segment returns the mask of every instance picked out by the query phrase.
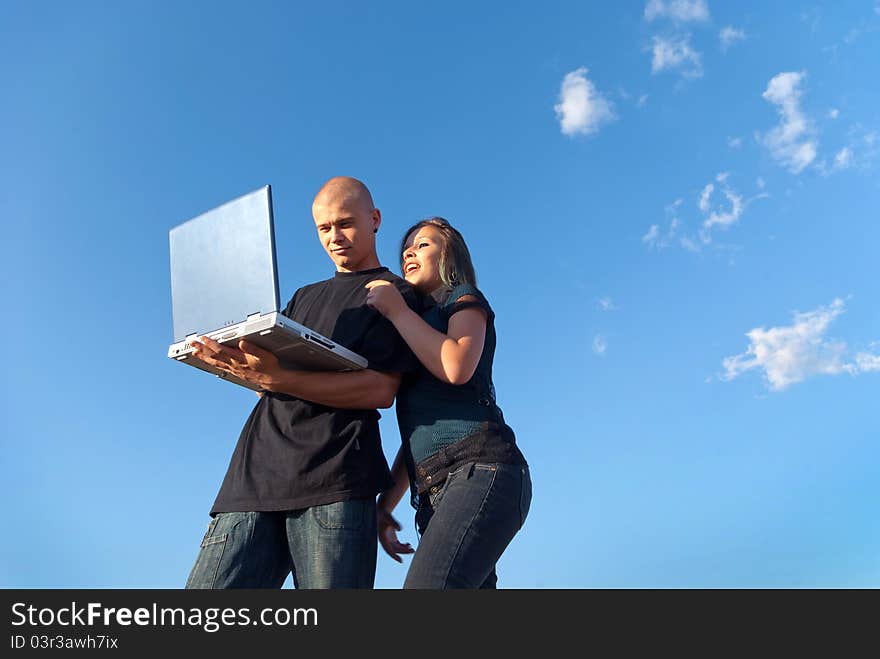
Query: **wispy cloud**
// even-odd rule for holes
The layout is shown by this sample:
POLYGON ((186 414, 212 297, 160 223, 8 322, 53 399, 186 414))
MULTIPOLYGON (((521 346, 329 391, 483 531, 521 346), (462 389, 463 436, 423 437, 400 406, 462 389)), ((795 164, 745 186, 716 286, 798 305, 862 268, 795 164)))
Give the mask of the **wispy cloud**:
POLYGON ((742 145, 742 139, 739 137, 734 137, 732 138, 728 138, 727 143, 730 148, 735 149, 740 149, 742 145))
POLYGON ((658 18, 668 18, 677 22, 703 22, 709 20, 709 11, 705 0, 648 0, 644 10, 644 17, 646 21, 652 21, 658 18))
POLYGON ((744 209, 743 197, 732 189, 726 182, 728 177, 728 173, 721 173, 716 176, 716 182, 720 184, 721 191, 729 205, 725 208, 719 205, 712 205, 711 198, 715 188, 714 184, 710 183, 705 186, 701 195, 698 206, 703 213, 708 215, 703 223, 703 228, 707 231, 716 226, 727 227, 737 222, 742 214, 744 209))
POLYGON ((746 34, 744 30, 735 28, 731 26, 725 26, 719 33, 720 45, 722 52, 726 52, 731 45, 738 41, 742 41, 746 39, 746 34))
POLYGON ((858 372, 863 372, 880 371, 880 355, 877 355, 864 352, 856 353, 855 360, 855 366, 858 372))
POLYGON ((642 236, 641 241, 649 247, 658 247, 660 232, 660 227, 656 224, 652 224, 646 233, 642 236))
POLYGON ((697 241, 692 238, 687 236, 683 236, 680 240, 681 246, 686 250, 691 252, 696 253, 701 251, 701 245, 697 241))
POLYGON ((561 87, 558 104, 554 108, 563 134, 571 136, 579 134, 589 135, 597 132, 601 126, 615 119, 614 107, 611 101, 601 94, 586 76, 588 70, 582 67, 565 75, 561 87))
POLYGON ((828 117, 832 119, 834 119, 838 118, 839 114, 839 110, 836 108, 831 108, 828 113, 828 117))
POLYGON ((724 371, 720 379, 731 380, 748 371, 756 369, 763 372, 769 388, 777 392, 815 375, 848 373, 854 375, 861 373, 880 370, 880 356, 866 352, 858 352, 853 360, 847 359, 847 347, 845 342, 826 339, 825 334, 832 322, 845 311, 844 300, 837 298, 829 305, 804 313, 794 312, 792 324, 766 329, 762 327, 753 329, 745 334, 751 342, 744 353, 725 358, 722 363, 724 371))
POLYGON ((661 233, 660 225, 656 224, 651 225, 648 230, 642 237, 641 242, 650 249, 662 250, 669 246, 675 238, 679 228, 681 225, 681 221, 678 217, 678 211, 684 200, 680 198, 666 207, 665 212, 668 219, 668 227, 665 234, 661 233))
POLYGON ((603 297, 598 299, 597 303, 600 310, 606 312, 616 310, 617 308, 610 297, 603 297))
POLYGON ((850 167, 853 162, 853 154, 852 149, 848 147, 844 147, 835 155, 834 162, 834 169, 844 169, 850 167))
MULTIPOLYGON (((678 199, 664 209, 668 220, 668 230, 664 233, 660 224, 653 224, 641 239, 648 248, 662 250, 676 241, 685 249, 692 252, 700 252, 703 247, 713 242, 713 232, 719 229, 727 229, 738 222, 751 202, 770 196, 766 192, 760 191, 747 199, 729 184, 730 172, 721 172, 701 188, 696 200, 696 205, 702 216, 699 228, 696 232, 688 232, 680 216, 681 206, 684 200, 678 199)), ((759 190, 763 190, 763 180, 758 181, 759 190)))
POLYGON ((870 169, 877 155, 880 144, 876 130, 869 131, 857 123, 848 130, 848 143, 835 152, 830 165, 823 159, 817 163, 816 167, 824 177, 841 171, 850 169, 865 170, 870 169))
POLYGON ((703 189, 700 196, 698 203, 698 207, 702 212, 707 212, 709 207, 709 200, 714 190, 714 183, 708 183, 703 189))
POLYGON ((821 18, 819 7, 814 7, 802 12, 800 16, 801 21, 809 26, 811 32, 815 33, 817 31, 821 18))
POLYGON ((803 94, 801 87, 806 76, 806 72, 784 72, 773 77, 762 95, 763 98, 777 107, 781 122, 760 138, 761 142, 767 147, 774 158, 795 174, 799 173, 816 158, 818 144, 814 136, 814 130, 811 123, 804 114, 800 106, 801 98, 803 94))
POLYGON ((649 49, 652 54, 651 70, 653 74, 669 71, 676 72, 684 79, 700 78, 703 74, 702 55, 692 47, 689 34, 684 31, 683 26, 690 23, 696 24, 705 23, 709 20, 709 11, 705 0, 648 0, 644 10, 644 18, 647 23, 660 19, 671 21, 672 33, 664 36, 656 35, 652 36, 652 44, 649 49))
POLYGON ((592 345, 592 349, 595 354, 599 356, 604 356, 606 352, 607 348, 607 343, 604 337, 600 334, 596 334, 593 339, 592 345))
POLYGON ((850 29, 844 37, 843 39, 843 43, 848 46, 853 44, 861 38, 865 34, 876 33, 880 27, 875 23, 871 23, 869 19, 863 19, 858 25, 850 29))
POLYGON ((684 78, 697 78, 703 75, 701 55, 690 46, 689 36, 684 36, 667 38, 654 35, 652 49, 652 73, 654 74, 666 71, 678 71, 684 78))

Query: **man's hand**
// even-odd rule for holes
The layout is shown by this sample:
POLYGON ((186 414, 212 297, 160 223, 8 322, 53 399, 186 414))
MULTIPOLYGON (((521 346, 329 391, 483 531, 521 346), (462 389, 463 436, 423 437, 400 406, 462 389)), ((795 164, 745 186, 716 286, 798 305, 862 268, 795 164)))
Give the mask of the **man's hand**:
POLYGON ((403 563, 400 554, 411 554, 415 551, 409 543, 401 543, 397 537, 397 531, 401 531, 401 526, 391 514, 391 512, 381 504, 377 504, 377 529, 379 541, 384 551, 393 559, 399 563, 403 563))
POLYGON ((199 341, 193 341, 194 350, 193 356, 236 377, 256 385, 263 389, 271 391, 277 381, 282 370, 277 358, 271 353, 251 343, 241 340, 238 344, 238 349, 222 345, 208 337, 202 336, 199 341))
POLYGON ((374 280, 367 283, 365 286, 368 290, 366 301, 367 305, 383 314, 388 319, 393 321, 393 317, 409 308, 397 288, 389 282, 384 280, 374 280))

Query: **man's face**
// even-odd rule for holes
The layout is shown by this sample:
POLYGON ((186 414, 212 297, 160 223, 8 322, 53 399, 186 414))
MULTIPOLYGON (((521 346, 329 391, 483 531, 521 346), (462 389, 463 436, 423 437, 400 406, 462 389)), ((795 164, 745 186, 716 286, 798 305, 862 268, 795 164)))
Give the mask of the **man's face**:
POLYGON ((319 238, 325 250, 336 265, 338 271, 349 272, 367 269, 375 266, 375 245, 374 230, 378 228, 381 218, 378 210, 369 208, 362 198, 330 194, 319 197, 313 205, 313 214, 319 238))

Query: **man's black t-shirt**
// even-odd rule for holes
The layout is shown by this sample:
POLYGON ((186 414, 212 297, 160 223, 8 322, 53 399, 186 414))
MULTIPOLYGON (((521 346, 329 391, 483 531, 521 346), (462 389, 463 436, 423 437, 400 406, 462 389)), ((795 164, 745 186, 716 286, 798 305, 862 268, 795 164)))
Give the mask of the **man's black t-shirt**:
MULTIPOLYGON (((255 406, 241 433, 224 480, 211 512, 291 510, 356 498, 370 498, 394 484, 381 445, 377 411, 332 408, 281 393, 266 393, 255 406)), ((415 368, 415 357, 391 323, 378 312, 365 304, 367 282, 379 279, 393 282, 410 307, 418 311, 417 295, 406 282, 383 267, 364 271, 348 273, 338 272, 333 278, 303 287, 296 292, 283 314, 366 358, 370 368, 378 371, 402 373, 415 368)))

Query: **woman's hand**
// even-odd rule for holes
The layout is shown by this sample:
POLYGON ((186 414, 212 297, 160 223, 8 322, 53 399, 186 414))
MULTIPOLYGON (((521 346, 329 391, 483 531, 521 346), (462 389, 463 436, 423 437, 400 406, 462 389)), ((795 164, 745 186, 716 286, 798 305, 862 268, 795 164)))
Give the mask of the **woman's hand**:
POLYGON ((402 563, 402 559, 399 554, 413 554, 414 550, 409 543, 401 543, 397 537, 397 531, 401 531, 401 526, 393 516, 389 510, 382 505, 377 503, 377 527, 378 539, 384 551, 393 559, 398 563, 402 563))
POLYGON ((367 305, 375 309, 381 313, 387 318, 393 322, 394 317, 409 308, 397 288, 389 282, 384 280, 374 280, 367 283, 365 286, 368 290, 366 301, 367 305))

